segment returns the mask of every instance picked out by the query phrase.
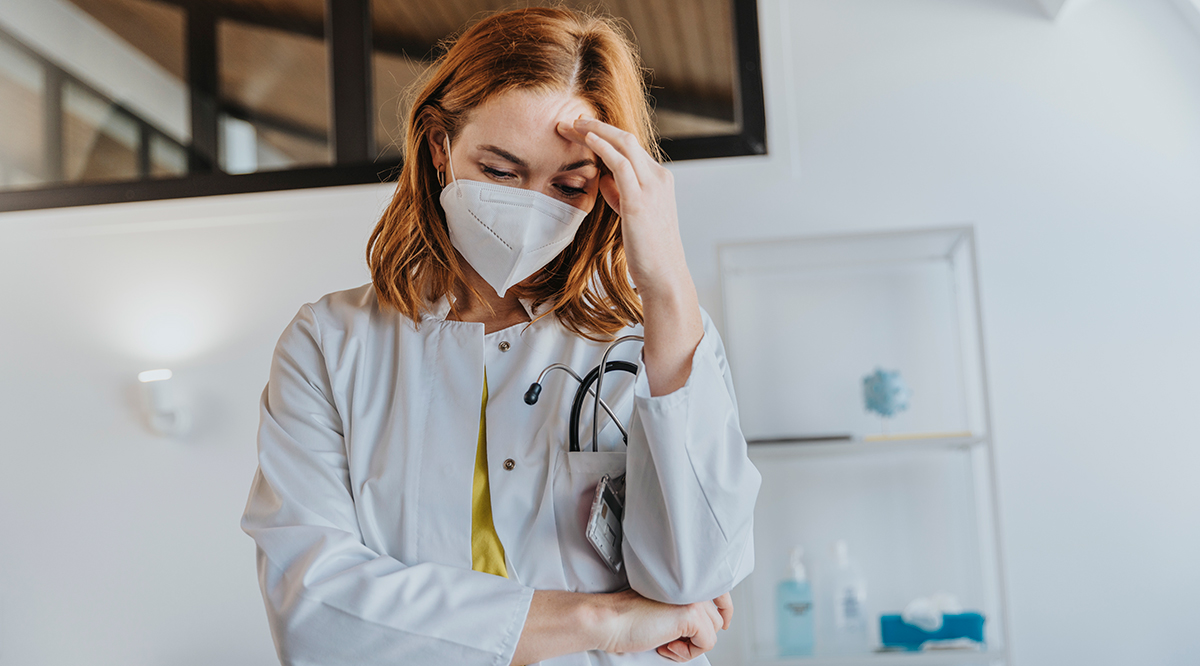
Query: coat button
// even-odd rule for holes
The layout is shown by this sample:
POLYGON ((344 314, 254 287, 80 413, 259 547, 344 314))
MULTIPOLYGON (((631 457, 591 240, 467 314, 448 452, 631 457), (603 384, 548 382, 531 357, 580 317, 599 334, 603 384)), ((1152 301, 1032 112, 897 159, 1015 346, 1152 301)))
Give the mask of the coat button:
POLYGON ((510 458, 504 461, 503 465, 504 469, 510 471, 515 468, 515 461, 510 458))
POLYGON ((499 350, 502 352, 507 352, 510 348, 510 343, 506 341, 501 341, 498 346, 499 350))

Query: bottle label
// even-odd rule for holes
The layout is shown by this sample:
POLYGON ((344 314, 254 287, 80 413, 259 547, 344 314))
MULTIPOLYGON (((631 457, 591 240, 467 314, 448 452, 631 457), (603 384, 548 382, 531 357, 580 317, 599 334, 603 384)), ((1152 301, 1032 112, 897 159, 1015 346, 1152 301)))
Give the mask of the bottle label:
POLYGON ((858 597, 852 590, 848 590, 844 600, 844 613, 847 620, 856 620, 860 614, 861 608, 858 597))
POLYGON ((863 604, 863 593, 856 587, 847 585, 843 590, 835 606, 835 627, 842 628, 849 624, 857 624, 862 621, 864 609, 863 604))
POLYGON ((794 602, 785 604, 785 606, 792 615, 798 616, 802 616, 808 613, 811 609, 811 603, 805 602, 794 602))

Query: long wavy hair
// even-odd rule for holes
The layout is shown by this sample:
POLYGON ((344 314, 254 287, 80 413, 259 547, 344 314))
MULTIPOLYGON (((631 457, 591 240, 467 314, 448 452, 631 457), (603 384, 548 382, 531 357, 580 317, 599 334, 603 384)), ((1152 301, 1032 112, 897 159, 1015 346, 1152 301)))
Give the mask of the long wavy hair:
MULTIPOLYGON (((424 304, 467 289, 478 299, 479 295, 467 282, 451 241, 439 197, 440 189, 427 137, 445 131, 453 140, 470 112, 495 95, 518 89, 572 93, 591 105, 600 120, 632 133, 652 156, 661 161, 645 87, 644 72, 636 48, 615 19, 565 8, 536 7, 495 13, 470 26, 447 50, 414 88, 404 139, 404 162, 394 196, 369 238, 367 260, 379 301, 419 323, 424 304)), ((629 278, 619 216, 600 196, 573 240, 552 262, 513 289, 519 297, 532 299, 534 308, 550 305, 538 318, 553 314, 570 330, 590 340, 608 340, 623 327, 642 322, 642 304, 629 278)))

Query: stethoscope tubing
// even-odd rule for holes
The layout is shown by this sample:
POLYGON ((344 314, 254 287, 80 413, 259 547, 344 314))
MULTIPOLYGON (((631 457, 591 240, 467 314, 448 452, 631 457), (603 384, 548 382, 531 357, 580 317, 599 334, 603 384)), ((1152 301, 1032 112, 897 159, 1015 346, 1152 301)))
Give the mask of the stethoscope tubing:
MULTIPOLYGON (((584 400, 590 386, 595 381, 597 393, 599 389, 599 382, 602 375, 600 371, 601 366, 597 365, 582 379, 580 385, 575 394, 570 412, 569 435, 569 452, 581 451, 579 440, 579 424, 584 400)), ((620 370, 636 375, 638 368, 636 364, 622 360, 605 362, 605 371, 620 370)), ((626 445, 628 442, 628 434, 617 418, 608 412, 620 430, 626 445)), ((594 436, 592 442, 592 452, 598 451, 598 439, 594 436)), ((598 413, 598 409, 594 414, 594 418, 598 413)), ((593 429, 594 434, 599 429, 593 429)))
MULTIPOLYGON (((543 370, 539 375, 536 385, 540 385, 546 375, 552 370, 557 369, 562 370, 570 374, 580 385, 584 385, 584 379, 579 376, 570 366, 562 363, 554 363, 543 370)), ((623 426, 609 405, 604 401, 600 399, 599 404, 616 424, 621 433, 623 438, 627 441, 628 435, 623 426)), ((595 400, 596 392, 594 388, 589 387, 587 391, 595 400)))
MULTIPOLYGON (((644 337, 637 335, 628 335, 619 338, 608 345, 600 363, 595 369, 599 372, 596 381, 596 390, 597 402, 593 410, 593 436, 592 441, 593 451, 598 450, 599 397, 602 393, 602 384, 604 375, 608 368, 608 358, 613 349, 625 342, 632 341, 644 341, 644 337), (603 372, 598 370, 604 368, 603 372)), ((631 372, 636 376, 637 372, 637 365, 629 362, 623 362, 634 366, 632 371, 623 367, 619 368, 631 372)), ((622 432, 627 441, 627 435, 622 427, 622 432)), ((576 432, 573 426, 572 433, 576 432)))
POLYGON ((524 402, 529 405, 536 405, 542 389, 541 382, 550 371, 557 369, 565 371, 580 384, 575 394, 570 412, 569 439, 569 451, 580 451, 578 429, 584 398, 590 394, 594 397, 592 432, 592 452, 598 452, 599 411, 602 407, 620 430, 624 443, 628 444, 628 433, 608 404, 600 398, 604 374, 612 369, 628 372, 636 376, 639 368, 637 364, 630 361, 608 361, 609 355, 616 346, 632 340, 644 341, 643 336, 629 335, 617 339, 608 345, 599 364, 595 367, 582 379, 568 364, 554 363, 543 369, 524 395, 524 402), (594 390, 590 387, 593 382, 596 386, 594 390))

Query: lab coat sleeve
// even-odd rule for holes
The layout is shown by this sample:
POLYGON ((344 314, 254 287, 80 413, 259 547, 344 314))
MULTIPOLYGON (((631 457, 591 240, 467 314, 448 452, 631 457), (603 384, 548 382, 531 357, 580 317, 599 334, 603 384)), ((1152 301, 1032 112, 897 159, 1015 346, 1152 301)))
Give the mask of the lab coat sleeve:
POLYGON ((684 386, 667 395, 651 397, 643 358, 636 381, 627 456, 627 478, 623 554, 630 587, 644 596, 663 602, 680 604, 711 600, 729 591, 753 570, 753 510, 762 478, 747 456, 747 445, 740 428, 733 385, 722 342, 708 314, 702 311, 704 334, 693 354, 690 374, 684 386))
POLYGON ((503 577, 445 565, 421 562, 410 566, 366 547, 359 529, 350 484, 342 419, 334 404, 315 310, 307 304, 282 334, 273 357, 268 384, 262 396, 258 448, 259 463, 241 525, 256 542, 258 575, 272 634, 282 665, 388 664, 505 666, 512 659, 534 591, 503 577))

